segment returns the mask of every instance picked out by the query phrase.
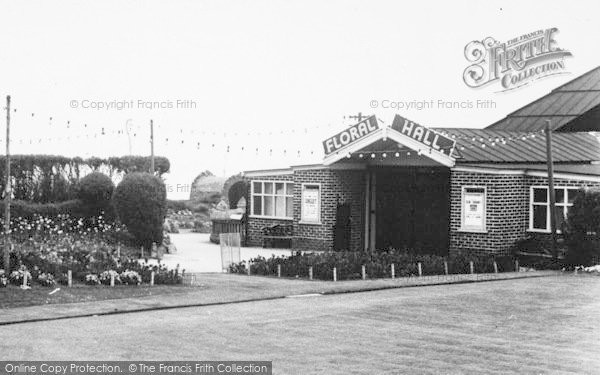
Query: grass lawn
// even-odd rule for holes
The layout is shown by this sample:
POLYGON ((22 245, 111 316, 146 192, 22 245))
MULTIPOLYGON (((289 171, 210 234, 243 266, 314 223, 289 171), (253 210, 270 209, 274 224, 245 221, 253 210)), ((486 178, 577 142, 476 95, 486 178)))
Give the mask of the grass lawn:
POLYGON ((137 286, 118 285, 114 287, 100 285, 96 286, 92 286, 81 284, 76 284, 70 288, 61 285, 55 287, 61 290, 49 295, 56 288, 52 287, 43 287, 35 284, 31 289, 23 290, 19 287, 10 285, 5 288, 0 288, 0 309, 38 305, 96 301, 103 300, 150 296, 157 295, 187 293, 190 288, 180 285, 159 285, 151 286, 147 285, 137 286))
POLYGON ((557 276, 470 284, 420 287, 315 297, 291 298, 229 305, 197 307, 0 326, 0 354, 15 360, 238 360, 271 360, 274 374, 533 374, 562 373, 566 374, 597 373, 600 366, 600 276, 557 276))

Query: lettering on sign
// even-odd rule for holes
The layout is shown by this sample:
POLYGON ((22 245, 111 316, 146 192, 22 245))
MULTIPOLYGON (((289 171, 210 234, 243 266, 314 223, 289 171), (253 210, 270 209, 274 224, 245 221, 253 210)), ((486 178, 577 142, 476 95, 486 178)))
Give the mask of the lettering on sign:
POLYGON ((348 145, 361 139, 379 129, 379 126, 375 115, 368 118, 333 136, 323 141, 323 144, 325 155, 328 155, 341 149, 348 145))
POLYGON ((396 115, 391 128, 408 137, 424 145, 440 152, 451 155, 451 152, 455 146, 455 142, 454 140, 435 131, 413 122, 399 115, 396 115))

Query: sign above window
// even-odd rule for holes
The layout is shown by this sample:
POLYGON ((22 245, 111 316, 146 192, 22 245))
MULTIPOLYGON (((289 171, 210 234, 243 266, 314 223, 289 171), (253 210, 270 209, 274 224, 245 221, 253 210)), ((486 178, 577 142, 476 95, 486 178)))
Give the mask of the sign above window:
POLYGON ((395 115, 392 125, 392 129, 393 129, 428 147, 451 156, 451 153, 455 146, 455 140, 445 136, 435 131, 413 122, 399 115, 395 115))
POLYGON ((375 116, 372 116, 368 118, 329 138, 322 142, 323 144, 325 155, 331 154, 358 140, 363 138, 379 129, 379 125, 375 116))

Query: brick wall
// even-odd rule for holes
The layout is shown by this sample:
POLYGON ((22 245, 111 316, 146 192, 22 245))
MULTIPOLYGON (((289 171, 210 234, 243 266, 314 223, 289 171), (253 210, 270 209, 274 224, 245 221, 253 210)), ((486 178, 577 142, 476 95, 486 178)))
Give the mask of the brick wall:
MULTIPOLYGON (((514 242, 526 236, 530 235, 540 238, 549 238, 550 234, 528 232, 529 226, 529 217, 530 187, 535 185, 548 186, 548 179, 544 177, 537 177, 522 175, 501 175, 451 170, 451 223, 450 254, 461 252, 484 254, 507 254, 514 242), (484 186, 487 190, 486 206, 487 210, 486 221, 487 233, 473 233, 461 231, 461 190, 463 186, 484 186)), ((575 187, 592 186, 600 186, 600 183, 577 180, 555 179, 555 186, 571 186, 575 187)))
POLYGON ((292 224, 293 220, 277 219, 273 219, 250 217, 252 204, 251 203, 252 198, 251 193, 251 185, 252 181, 293 181, 293 175, 268 175, 257 177, 247 178, 250 182, 248 196, 251 198, 247 205, 248 222, 247 229, 246 246, 255 246, 259 247, 262 246, 262 228, 266 226, 271 226, 279 224, 292 224))
POLYGON ((249 246, 262 246, 262 236, 261 229, 266 226, 278 224, 294 224, 294 235, 298 237, 294 242, 294 248, 301 250, 331 250, 333 246, 337 204, 347 202, 351 205, 351 231, 350 246, 352 250, 362 250, 363 246, 362 230, 364 197, 363 192, 365 183, 364 176, 364 171, 352 170, 335 170, 325 168, 321 169, 295 170, 294 174, 279 176, 264 176, 248 178, 252 181, 294 181, 294 210, 293 221, 285 220, 248 217, 248 227, 247 242, 249 246), (301 191, 303 183, 321 183, 321 224, 300 224, 301 214, 301 191))

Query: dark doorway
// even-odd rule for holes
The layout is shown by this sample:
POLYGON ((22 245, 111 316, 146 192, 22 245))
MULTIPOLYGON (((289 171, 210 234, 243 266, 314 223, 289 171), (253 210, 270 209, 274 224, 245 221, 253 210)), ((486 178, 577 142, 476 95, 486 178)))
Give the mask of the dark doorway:
POLYGON ((349 203, 338 203, 336 213, 336 221, 334 227, 334 251, 345 250, 350 250, 351 220, 351 207, 349 203))
POLYGON ((448 168, 438 167, 425 168, 421 167, 397 167, 375 169, 376 179, 376 249, 407 249, 418 252, 443 255, 447 254, 449 244, 450 186, 450 173, 448 168))

